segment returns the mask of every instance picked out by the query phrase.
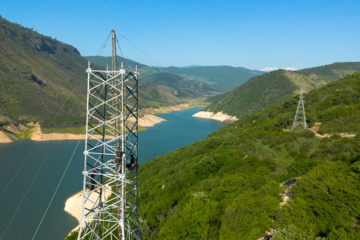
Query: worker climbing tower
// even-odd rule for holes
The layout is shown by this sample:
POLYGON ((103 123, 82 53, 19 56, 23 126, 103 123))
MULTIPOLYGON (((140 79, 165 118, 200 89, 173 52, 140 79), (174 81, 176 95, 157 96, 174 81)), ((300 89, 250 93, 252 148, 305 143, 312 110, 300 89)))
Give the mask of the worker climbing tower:
POLYGON ((302 87, 300 91, 300 96, 297 109, 296 112, 292 127, 291 131, 292 131, 299 125, 306 129, 306 120, 304 104, 303 98, 303 94, 304 92, 302 87))
POLYGON ((79 231, 78 240, 87 239, 110 239, 114 240, 137 239, 142 239, 138 210, 138 92, 138 73, 137 66, 134 72, 125 70, 123 64, 117 70, 116 55, 116 32, 112 29, 112 69, 95 70, 90 67, 90 61, 87 70, 87 102, 86 135, 84 157, 82 218, 79 231))

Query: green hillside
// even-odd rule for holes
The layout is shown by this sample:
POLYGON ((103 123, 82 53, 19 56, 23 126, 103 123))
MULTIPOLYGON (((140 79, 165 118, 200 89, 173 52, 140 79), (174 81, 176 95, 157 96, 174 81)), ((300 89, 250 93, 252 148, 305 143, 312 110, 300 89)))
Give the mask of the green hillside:
POLYGON ((216 101, 204 110, 205 111, 217 112, 221 111, 229 115, 240 117, 257 112, 258 111, 265 108, 270 107, 294 95, 299 93, 300 88, 304 87, 305 91, 309 91, 330 82, 360 70, 360 62, 348 63, 336 63, 324 66, 296 71, 292 71, 278 70, 258 76, 252 78, 244 84, 228 93, 222 98, 216 101))
POLYGON ((162 85, 167 86, 173 89, 173 94, 178 97, 184 98, 201 97, 206 97, 216 95, 222 92, 221 91, 208 85, 207 84, 192 80, 190 80, 180 76, 165 72, 159 72, 161 73, 156 73, 149 76, 148 81, 149 81, 158 85, 162 85))
POLYGON ((177 74, 181 76, 189 79, 194 80, 208 84, 215 88, 219 89, 223 91, 230 91, 244 83, 251 78, 255 76, 265 73, 261 71, 247 69, 242 67, 220 66, 195 66, 193 67, 183 67, 185 68, 176 67, 160 68, 161 71, 177 74))
POLYGON ((224 97, 227 93, 222 93, 224 94, 219 94, 211 97, 205 100, 207 101, 205 102, 212 103, 216 102, 224 97))
POLYGON ((272 239, 357 239, 360 231, 358 224, 360 217, 360 181, 360 155, 359 151, 360 137, 360 74, 358 73, 326 85, 318 90, 314 90, 304 95, 306 112, 310 126, 314 126, 314 122, 321 122, 319 133, 337 133, 329 138, 316 137, 312 131, 298 128, 293 132, 285 131, 290 128, 297 106, 298 96, 293 97, 271 108, 249 116, 244 117, 201 140, 144 164, 139 169, 139 186, 141 193, 141 203, 146 221, 142 226, 143 236, 147 239, 258 239, 273 228, 277 230, 272 239), (283 183, 291 178, 298 178, 293 187, 286 187, 283 183), (339 137, 339 133, 354 133, 356 137, 347 138, 339 137), (290 198, 281 208, 282 196, 286 192, 290 198))
POLYGON ((144 83, 140 82, 139 85, 139 102, 140 108, 152 108, 162 106, 170 106, 179 104, 185 102, 185 100, 178 97, 173 94, 173 89, 171 89, 165 86, 159 85, 155 85, 147 83, 144 83))
POLYGON ((29 29, 16 24, 11 23, 0 17, 0 115, 5 116, 11 119, 22 122, 37 121, 47 124, 52 123, 68 122, 73 123, 84 120, 86 94, 86 78, 85 69, 87 65, 86 60, 81 57, 77 49, 67 44, 62 43, 54 39, 39 34, 29 29))

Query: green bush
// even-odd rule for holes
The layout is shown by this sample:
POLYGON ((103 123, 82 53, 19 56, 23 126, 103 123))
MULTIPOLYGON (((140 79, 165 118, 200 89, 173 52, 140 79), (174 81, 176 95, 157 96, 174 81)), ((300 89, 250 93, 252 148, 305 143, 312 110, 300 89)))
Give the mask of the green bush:
POLYGON ((316 237, 312 235, 307 235, 310 233, 307 233, 307 232, 297 228, 295 225, 291 224, 290 225, 284 228, 278 230, 272 235, 271 240, 316 240, 321 240, 325 239, 321 237, 316 237))

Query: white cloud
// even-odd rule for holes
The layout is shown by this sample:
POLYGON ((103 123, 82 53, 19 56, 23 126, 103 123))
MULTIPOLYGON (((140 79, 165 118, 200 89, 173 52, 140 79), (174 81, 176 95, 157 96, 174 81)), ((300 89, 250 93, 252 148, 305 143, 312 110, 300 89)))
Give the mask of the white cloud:
POLYGON ((277 70, 282 69, 290 71, 297 71, 298 69, 291 67, 282 68, 274 67, 266 67, 262 69, 259 71, 264 71, 269 72, 277 70))
POLYGON ((292 71, 296 71, 299 69, 291 67, 287 67, 283 69, 286 69, 284 70, 292 71))
POLYGON ((268 72, 277 70, 280 68, 274 67, 266 67, 262 69, 261 70, 261 71, 265 71, 268 72))

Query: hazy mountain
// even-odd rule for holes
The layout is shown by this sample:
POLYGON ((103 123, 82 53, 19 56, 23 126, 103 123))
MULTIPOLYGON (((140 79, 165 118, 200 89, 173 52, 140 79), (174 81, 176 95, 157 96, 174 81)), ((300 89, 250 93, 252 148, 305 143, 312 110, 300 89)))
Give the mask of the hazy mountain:
POLYGON ((183 66, 182 68, 188 68, 201 67, 198 65, 191 65, 187 66, 183 66))
POLYGON ((329 65, 295 71, 278 70, 258 76, 252 78, 241 86, 226 94, 222 98, 218 99, 203 111, 219 112, 221 111, 229 115, 240 117, 254 113, 260 110, 274 105, 294 95, 299 93, 300 88, 304 87, 305 91, 309 91, 313 89, 317 88, 330 82, 360 70, 360 62, 350 62, 346 63, 335 63, 329 65))
MULTIPOLYGON (((206 97, 218 94, 222 92, 221 90, 208 85, 208 84, 180 76, 174 73, 160 71, 159 69, 150 67, 140 63, 125 58, 117 57, 118 67, 122 61, 125 69, 131 70, 135 70, 136 64, 140 73, 139 81, 147 86, 151 85, 154 87, 159 86, 161 90, 167 91, 177 97, 182 98, 189 98, 206 97)), ((112 57, 90 56, 86 57, 86 59, 95 64, 104 67, 107 65, 111 67, 112 57)))
POLYGON ((171 67, 159 69, 166 72, 174 73, 189 79, 194 80, 208 84, 213 87, 219 89, 223 91, 230 91, 244 83, 249 79, 255 76, 265 73, 261 71, 247 69, 242 67, 220 66, 194 66, 190 67, 171 67))
MULTIPOLYGON (((129 59, 120 57, 121 56, 117 56, 117 64, 119 69, 121 66, 121 62, 123 62, 125 70, 135 70, 136 66, 138 66, 138 69, 140 73, 140 80, 145 81, 146 81, 147 77, 152 74, 158 72, 157 70, 153 68, 148 66, 129 59)), ((84 58, 93 63, 106 69, 106 65, 108 65, 110 70, 111 69, 112 63, 112 57, 94 56, 85 56, 84 58)))
MULTIPOLYGON (((165 68, 159 67, 150 67, 125 58, 118 57, 117 60, 119 62, 123 61, 125 68, 129 68, 134 69, 137 64, 143 77, 142 78, 146 81, 147 78, 153 74, 161 72, 172 74, 175 78, 174 77, 168 78, 173 80, 180 79, 185 79, 195 81, 206 84, 210 86, 223 92, 232 90, 245 82, 252 77, 263 74, 263 71, 252 70, 241 67, 221 66, 200 66, 194 65, 182 67, 169 67, 165 68)), ((90 56, 85 58, 98 65, 104 67, 105 67, 107 63, 111 67, 111 57, 90 56)), ((153 76, 150 78, 154 80, 155 76, 153 76)), ((156 75, 159 76, 164 76, 162 75, 156 75)))

